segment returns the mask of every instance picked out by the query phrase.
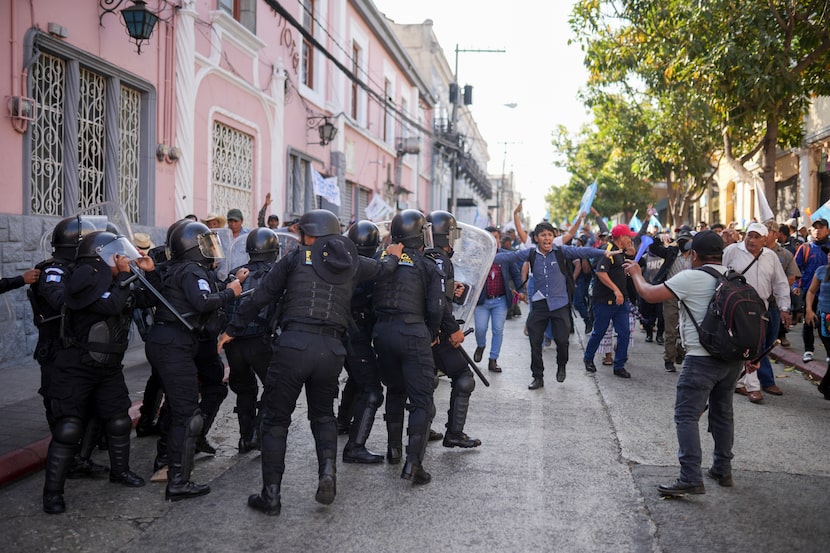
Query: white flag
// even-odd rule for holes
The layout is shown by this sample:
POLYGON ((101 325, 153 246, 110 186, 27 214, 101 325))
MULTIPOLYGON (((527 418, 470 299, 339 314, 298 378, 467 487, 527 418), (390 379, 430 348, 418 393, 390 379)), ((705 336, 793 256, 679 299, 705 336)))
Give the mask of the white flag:
POLYGON ((755 183, 756 197, 758 202, 759 212, 759 221, 764 222, 771 220, 776 220, 773 212, 769 205, 764 192, 764 186, 763 182, 759 182, 756 179, 755 183))
POLYGON ((321 174, 312 168, 312 181, 315 194, 321 196, 329 202, 340 207, 341 204, 340 197, 340 191, 336 176, 327 178, 323 178, 321 174))

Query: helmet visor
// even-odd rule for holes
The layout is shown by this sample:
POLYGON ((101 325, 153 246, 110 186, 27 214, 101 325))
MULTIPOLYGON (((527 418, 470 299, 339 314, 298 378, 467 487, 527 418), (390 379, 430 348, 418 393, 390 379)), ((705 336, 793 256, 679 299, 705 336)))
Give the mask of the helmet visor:
POLYGON ((198 243, 200 251, 203 257, 217 259, 224 259, 225 256, 221 241, 218 234, 214 232, 210 232, 200 235, 198 238, 198 243))
POLYGON ((434 246, 432 231, 432 224, 428 222, 424 224, 422 231, 423 235, 424 247, 426 249, 432 249, 434 246))
POLYGON ((131 261, 142 257, 133 245, 123 236, 118 236, 113 240, 96 248, 97 255, 111 267, 116 265, 115 259, 117 255, 125 256, 131 261))
POLYGON ((450 230, 448 236, 448 241, 450 246, 454 248, 456 241, 460 239, 461 235, 461 228, 456 227, 450 230))

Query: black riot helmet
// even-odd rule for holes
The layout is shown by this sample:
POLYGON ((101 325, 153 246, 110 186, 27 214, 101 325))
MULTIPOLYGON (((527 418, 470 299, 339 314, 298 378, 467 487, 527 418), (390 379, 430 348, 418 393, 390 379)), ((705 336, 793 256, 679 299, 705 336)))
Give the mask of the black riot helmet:
POLYGON ((132 243, 123 236, 120 236, 110 232, 100 230, 89 233, 83 237, 77 249, 76 260, 80 262, 86 259, 94 260, 99 258, 109 266, 115 266, 115 255, 127 256, 131 260, 137 259, 142 256, 136 249, 132 243))
POLYGON ((76 249, 84 236, 96 230, 96 228, 94 224, 80 216, 72 216, 64 219, 57 223, 52 233, 51 244, 53 248, 53 255, 73 259, 76 254, 76 249))
POLYGON ((373 257, 378 248, 380 240, 378 227, 372 222, 368 220, 360 220, 350 227, 347 234, 348 238, 356 245, 359 255, 366 257, 373 257))
POLYGON ((409 248, 418 249, 422 247, 430 248, 433 246, 430 225, 425 217, 420 211, 412 209, 407 209, 398 213, 392 218, 389 229, 391 236, 393 242, 400 243, 409 248))
POLYGON ((308 236, 317 237, 340 234, 340 222, 336 215, 330 211, 323 209, 314 209, 303 214, 299 219, 298 226, 300 233, 308 236))
POLYGON ((224 253, 218 235, 210 230, 207 226, 200 222, 188 221, 174 228, 169 239, 170 252, 173 260, 190 260, 201 262, 224 258, 224 253))
POLYGON ((279 240, 274 231, 267 227, 259 227, 249 232, 246 241, 246 251, 249 255, 250 261, 260 261, 273 262, 279 253, 280 247, 279 240))
POLYGON ((441 210, 432 211, 427 217, 427 221, 431 222, 431 227, 434 245, 441 248, 448 247, 452 248, 456 240, 460 237, 461 229, 459 228, 455 217, 449 212, 441 210))

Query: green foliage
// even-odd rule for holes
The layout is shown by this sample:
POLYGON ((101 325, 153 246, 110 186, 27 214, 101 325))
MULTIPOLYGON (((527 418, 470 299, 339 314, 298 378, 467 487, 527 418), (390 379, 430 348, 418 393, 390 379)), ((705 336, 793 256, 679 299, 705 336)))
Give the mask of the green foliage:
POLYGON ((654 179, 672 177, 685 188, 675 211, 697 194, 705 183, 719 149, 731 164, 744 164, 760 151, 769 198, 774 171, 775 147, 789 148, 801 144, 804 115, 812 96, 830 94, 825 74, 830 62, 830 6, 826 0, 578 0, 574 6, 570 23, 585 54, 585 64, 589 71, 588 96, 593 102, 606 102, 605 97, 623 95, 630 104, 639 106, 641 130, 649 129, 636 143, 643 152, 635 165, 640 175, 654 179))

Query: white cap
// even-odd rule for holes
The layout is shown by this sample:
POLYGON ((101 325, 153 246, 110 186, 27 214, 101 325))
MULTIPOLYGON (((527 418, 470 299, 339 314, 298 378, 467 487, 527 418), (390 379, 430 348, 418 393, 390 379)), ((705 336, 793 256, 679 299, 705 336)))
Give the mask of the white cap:
POLYGON ((746 231, 747 235, 751 232, 755 232, 764 237, 768 235, 768 229, 764 224, 753 222, 747 226, 746 231))

